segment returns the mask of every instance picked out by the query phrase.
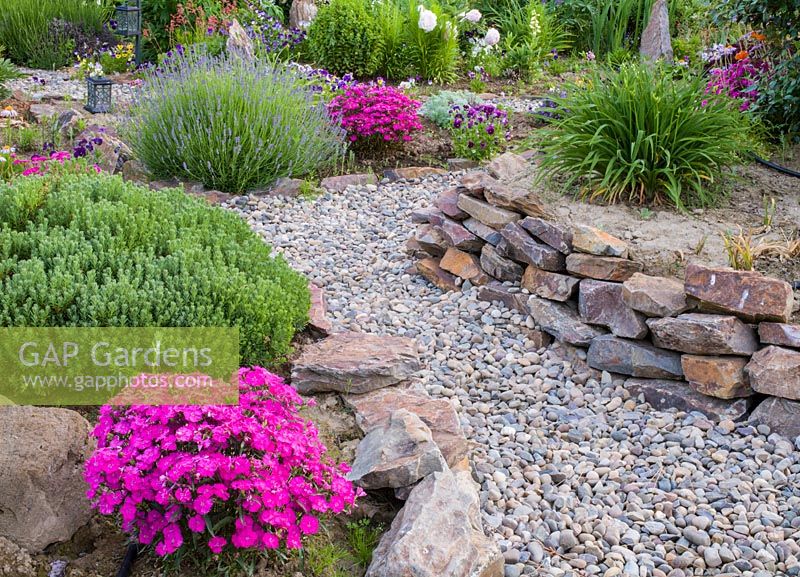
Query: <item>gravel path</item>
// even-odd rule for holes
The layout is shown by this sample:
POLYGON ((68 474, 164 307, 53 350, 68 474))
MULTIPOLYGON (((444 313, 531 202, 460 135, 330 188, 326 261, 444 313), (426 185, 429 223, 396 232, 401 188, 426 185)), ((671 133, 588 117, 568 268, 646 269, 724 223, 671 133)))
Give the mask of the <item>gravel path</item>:
POLYGON ((325 287, 333 322, 341 328, 417 338, 423 350, 424 380, 431 395, 451 398, 458 407, 466 435, 480 445, 474 457, 480 481, 485 526, 496 538, 506 556, 506 575, 641 577, 736 575, 763 577, 800 574, 800 450, 762 425, 757 429, 728 421, 716 425, 698 414, 657 412, 631 398, 608 374, 594 375, 567 360, 559 347, 535 351, 525 335, 533 320, 477 300, 474 287, 462 293, 444 294, 407 270, 412 265, 403 248, 412 231, 410 211, 427 206, 447 182, 431 180, 350 189, 344 194, 326 194, 315 201, 237 198, 237 211, 299 270, 325 287))

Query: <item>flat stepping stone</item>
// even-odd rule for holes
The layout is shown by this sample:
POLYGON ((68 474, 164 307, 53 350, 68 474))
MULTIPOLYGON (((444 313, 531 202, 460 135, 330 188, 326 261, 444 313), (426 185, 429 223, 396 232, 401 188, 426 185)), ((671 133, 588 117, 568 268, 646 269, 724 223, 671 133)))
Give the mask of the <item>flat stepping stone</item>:
POLYGON ((307 346, 292 367, 292 385, 302 394, 322 392, 364 393, 404 381, 419 370, 420 365, 416 342, 407 338, 375 335, 355 332, 335 333, 320 342, 307 346))

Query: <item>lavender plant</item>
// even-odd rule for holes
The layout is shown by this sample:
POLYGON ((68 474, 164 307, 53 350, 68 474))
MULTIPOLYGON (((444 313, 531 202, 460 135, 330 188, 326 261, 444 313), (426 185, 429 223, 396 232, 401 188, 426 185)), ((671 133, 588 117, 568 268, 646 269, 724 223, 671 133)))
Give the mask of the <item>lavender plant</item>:
POLYGON ((233 56, 211 56, 199 51, 185 50, 183 55, 175 54, 158 68, 148 71, 146 80, 133 108, 126 132, 134 150, 153 174, 159 177, 178 176, 202 182, 206 187, 237 193, 266 186, 281 177, 307 174, 337 161, 344 151, 344 133, 333 125, 323 105, 317 102, 311 90, 292 72, 280 65, 257 60, 252 61, 233 56))

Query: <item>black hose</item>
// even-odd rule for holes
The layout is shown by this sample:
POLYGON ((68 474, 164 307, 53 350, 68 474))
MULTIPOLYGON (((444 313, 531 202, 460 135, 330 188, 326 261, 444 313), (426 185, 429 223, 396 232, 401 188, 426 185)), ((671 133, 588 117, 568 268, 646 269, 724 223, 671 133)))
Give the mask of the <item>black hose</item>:
POLYGON ((798 280, 791 283, 794 290, 800 290, 800 280, 798 280))
POLYGON ((773 169, 784 174, 799 178, 800 178, 800 172, 785 167, 764 159, 755 154, 751 154, 754 159, 759 163, 763 165, 773 169))
POLYGON ((130 577, 134 564, 139 552, 139 545, 135 543, 132 543, 127 546, 126 552, 116 576, 117 577, 130 577))

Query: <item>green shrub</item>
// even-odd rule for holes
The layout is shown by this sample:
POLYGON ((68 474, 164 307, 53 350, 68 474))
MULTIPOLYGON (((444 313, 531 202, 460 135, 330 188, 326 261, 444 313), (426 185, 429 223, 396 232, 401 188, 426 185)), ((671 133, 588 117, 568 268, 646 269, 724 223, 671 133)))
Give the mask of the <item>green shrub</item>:
POLYGON ((570 46, 569 35, 552 12, 548 10, 542 3, 537 1, 525 3, 521 0, 510 0, 494 9, 489 17, 494 19, 503 32, 502 46, 505 54, 505 69, 521 72, 528 72, 536 68, 544 61, 552 56, 552 51, 562 52, 570 46))
POLYGON ((338 75, 352 73, 359 77, 365 77, 374 74, 383 59, 382 38, 378 23, 368 0, 332 0, 329 4, 320 6, 319 11, 308 31, 308 46, 310 54, 315 63, 338 75))
POLYGON ((408 76, 409 64, 404 48, 405 21, 406 15, 397 0, 377 0, 373 6, 373 10, 381 37, 381 46, 380 61, 375 72, 388 80, 403 80, 408 76))
POLYGON ((482 102, 476 95, 467 91, 453 91, 443 90, 429 97, 420 108, 419 114, 428 120, 434 123, 441 128, 450 128, 452 125, 453 116, 452 107, 457 106, 463 107, 469 104, 474 104, 482 102))
POLYGON ((158 177, 178 176, 201 182, 207 187, 227 192, 241 192, 267 186, 280 177, 304 175, 335 162, 344 151, 344 133, 333 125, 323 104, 316 102, 310 88, 280 64, 222 56, 214 57, 189 50, 186 55, 165 62, 160 68, 149 73, 139 99, 132 108, 130 122, 125 131, 133 149, 153 174, 158 177))
POLYGON ((19 78, 23 76, 14 64, 6 58, 2 57, 4 51, 3 47, 0 47, 0 99, 5 99, 9 97, 11 93, 9 89, 4 85, 7 81, 19 78))
POLYGON ((52 178, 21 178, 0 188, 0 326, 139 326, 190 327, 239 326, 242 364, 274 364, 288 353, 293 335, 307 320, 310 299, 305 278, 292 270, 281 257, 271 257, 271 249, 234 213, 210 206, 175 189, 155 192, 104 174, 52 178))
POLYGON ((82 48, 83 44, 93 44, 93 39, 103 33, 103 26, 110 15, 111 9, 108 2, 89 0, 0 0, 0 43, 7 48, 10 59, 18 64, 26 65, 35 68, 50 69, 65 66, 72 61, 74 51, 82 48))
POLYGON ((667 200, 680 209, 693 205, 710 205, 718 195, 708 186, 716 180, 723 168, 736 162, 737 153, 747 146, 748 120, 727 101, 703 95, 704 82, 702 78, 678 79, 664 69, 624 64, 618 72, 608 72, 606 78, 596 71, 587 90, 573 89, 561 103, 561 119, 544 139, 543 174, 552 176, 557 173, 565 175, 568 186, 580 180, 582 197, 613 202, 623 200, 639 203, 657 203, 667 200))

